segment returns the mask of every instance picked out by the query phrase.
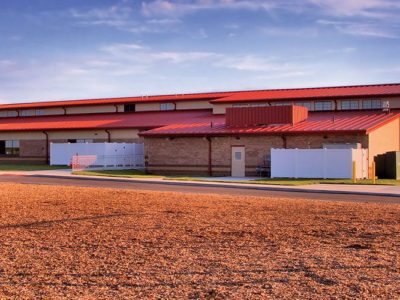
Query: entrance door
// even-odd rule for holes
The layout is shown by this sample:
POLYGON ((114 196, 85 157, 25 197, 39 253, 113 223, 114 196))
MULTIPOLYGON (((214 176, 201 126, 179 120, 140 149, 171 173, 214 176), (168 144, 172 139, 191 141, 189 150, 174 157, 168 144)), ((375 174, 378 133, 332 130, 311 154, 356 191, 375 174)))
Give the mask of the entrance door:
POLYGON ((233 148, 232 146, 232 150, 231 171, 231 176, 234 177, 245 177, 245 147, 243 146, 234 146, 233 148))

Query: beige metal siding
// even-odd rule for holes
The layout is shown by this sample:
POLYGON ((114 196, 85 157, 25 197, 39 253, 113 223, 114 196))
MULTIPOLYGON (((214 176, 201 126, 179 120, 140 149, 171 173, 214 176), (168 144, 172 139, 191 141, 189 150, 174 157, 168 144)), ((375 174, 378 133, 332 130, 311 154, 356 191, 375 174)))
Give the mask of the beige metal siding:
POLYGON ((176 102, 176 109, 178 110, 197 109, 209 109, 213 107, 212 104, 209 103, 209 101, 178 101, 180 102, 176 102))
POLYGON ((92 105, 90 106, 81 106, 71 107, 67 107, 67 114, 76 114, 95 113, 112 113, 116 111, 116 107, 113 105, 92 105))
POLYGON ((24 132, 0 132, 0 140, 42 140, 46 138, 46 136, 41 132, 31 132, 28 131, 24 132))
POLYGON ((389 151, 396 151, 400 150, 400 120, 397 119, 381 127, 374 131, 369 134, 369 163, 371 164, 375 156, 389 151))
POLYGON ((159 111, 160 109, 160 103, 139 103, 141 104, 136 104, 136 111, 140 112, 141 111, 159 111))
POLYGON ((64 109, 62 108, 45 108, 47 109, 43 109, 43 115, 63 115, 64 113, 64 109))

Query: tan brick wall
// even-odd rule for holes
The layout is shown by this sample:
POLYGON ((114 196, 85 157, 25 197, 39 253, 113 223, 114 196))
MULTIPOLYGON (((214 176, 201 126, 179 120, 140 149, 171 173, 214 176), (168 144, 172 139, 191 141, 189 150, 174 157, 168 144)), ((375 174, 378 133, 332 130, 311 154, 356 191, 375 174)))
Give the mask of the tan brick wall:
MULTIPOLYGON (((190 174, 207 175, 208 167, 208 141, 202 137, 168 138, 145 138, 145 148, 148 164, 148 169, 150 172, 163 174, 190 174)), ((256 166, 261 164, 267 159, 269 159, 271 148, 284 148, 284 139, 280 136, 240 136, 239 138, 235 137, 212 137, 212 165, 213 175, 230 175, 231 169, 231 146, 245 146, 245 152, 246 176, 255 175, 256 170, 256 166)), ((350 143, 359 142, 366 148, 368 144, 367 136, 362 135, 304 135, 300 136, 287 136, 287 148, 321 148, 324 143, 350 143)))
POLYGON ((30 140, 22 140, 24 141, 20 141, 20 157, 45 157, 46 155, 46 142, 45 140, 39 141, 41 140, 34 140, 28 141, 30 140))
POLYGON ((208 143, 206 139, 201 137, 199 138, 176 138, 172 139, 162 138, 145 138, 145 152, 148 158, 149 165, 154 166, 204 166, 208 164, 208 143))
POLYGON ((255 167, 263 162, 270 153, 271 148, 283 148, 283 139, 279 136, 242 136, 240 137, 216 137, 212 138, 212 161, 214 166, 221 167, 226 167, 230 169, 231 163, 231 146, 245 146, 245 163, 247 168, 255 167))
POLYGON ((366 135, 356 134, 336 135, 338 134, 327 134, 325 135, 299 135, 287 136, 287 148, 313 149, 318 148, 322 148, 323 144, 328 143, 361 143, 363 148, 368 148, 368 139, 366 135))

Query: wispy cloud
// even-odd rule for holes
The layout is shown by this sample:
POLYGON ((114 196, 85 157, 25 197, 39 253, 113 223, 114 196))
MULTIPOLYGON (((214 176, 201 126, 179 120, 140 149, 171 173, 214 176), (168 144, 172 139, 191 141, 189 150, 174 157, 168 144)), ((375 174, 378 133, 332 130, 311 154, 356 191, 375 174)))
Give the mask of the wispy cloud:
POLYGON ((43 63, 39 60, 12 62, 5 60, 0 62, 0 69, 7 66, 8 70, 0 75, 0 99, 10 98, 14 101, 19 95, 21 100, 28 101, 21 95, 29 95, 30 99, 38 100, 87 97, 133 95, 138 94, 164 92, 201 91, 213 89, 235 88, 246 73, 244 81, 248 87, 260 84, 262 77, 293 78, 307 74, 311 71, 305 66, 288 63, 283 59, 274 57, 263 57, 256 55, 233 55, 224 53, 201 51, 162 51, 136 43, 127 44, 117 43, 104 46, 86 56, 76 57, 67 60, 63 59, 43 63), (222 74, 229 74, 233 76, 229 81, 223 82, 207 79, 209 73, 222 74), (203 76, 197 71, 204 68, 208 70, 203 76), (179 85, 175 84, 177 80, 181 81, 179 85))
POLYGON ((269 26, 271 27, 261 28, 261 33, 268 36, 275 37, 298 37, 305 38, 316 37, 320 34, 318 29, 319 28, 307 26, 309 27, 275 27, 269 26))
POLYGON ((173 30, 182 22, 176 18, 161 18, 159 19, 155 18, 143 20, 138 19, 136 12, 128 1, 123 1, 111 6, 86 10, 71 9, 70 14, 80 25, 93 26, 105 26, 112 27, 117 29, 134 33, 157 33, 173 30))
POLYGON ((385 24, 373 22, 347 21, 322 20, 321 20, 318 20, 317 23, 321 25, 330 26, 334 28, 338 31, 345 34, 357 36, 375 37, 386 38, 399 38, 399 31, 400 27, 396 26, 386 26, 385 24))
POLYGON ((158 15, 181 15, 189 13, 193 13, 198 11, 222 9, 233 9, 260 10, 269 11, 274 9, 283 7, 290 8, 299 7, 299 3, 296 4, 295 1, 288 1, 282 0, 280 1, 274 0, 200 0, 184 1, 158 0, 147 2, 142 2, 142 13, 147 16, 158 15))
POLYGON ((397 14, 394 10, 400 10, 400 2, 397 0, 308 0, 312 3, 316 5, 322 9, 324 13, 335 16, 341 17, 345 16, 346 17, 359 16, 371 18, 386 18, 391 16, 393 17, 397 14))

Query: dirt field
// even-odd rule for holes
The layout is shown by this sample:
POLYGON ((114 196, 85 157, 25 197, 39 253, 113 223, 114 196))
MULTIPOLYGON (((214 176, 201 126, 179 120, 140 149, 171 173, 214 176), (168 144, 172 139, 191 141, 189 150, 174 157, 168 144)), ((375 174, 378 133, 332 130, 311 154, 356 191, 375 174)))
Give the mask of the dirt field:
POLYGON ((0 184, 0 298, 78 298, 82 299, 157 298, 211 299, 238 298, 367 298, 396 299, 400 297, 400 205, 359 204, 270 198, 240 197, 152 192, 137 192, 121 190, 6 184, 0 184))

